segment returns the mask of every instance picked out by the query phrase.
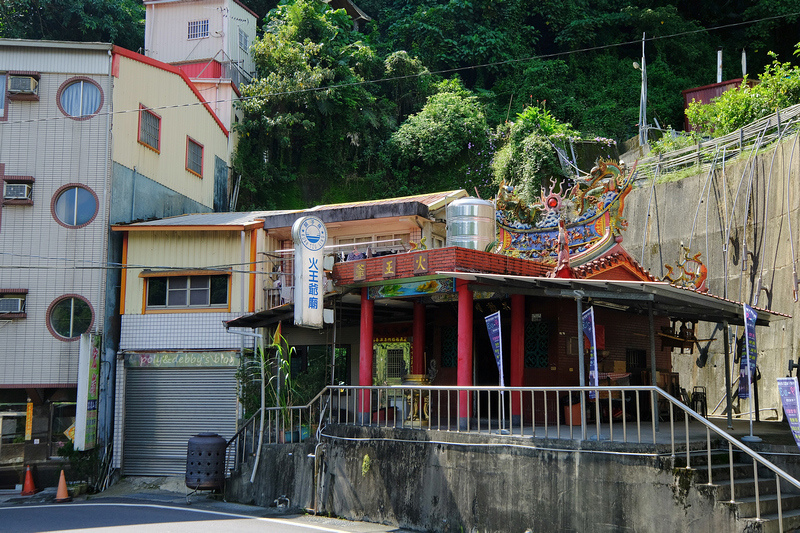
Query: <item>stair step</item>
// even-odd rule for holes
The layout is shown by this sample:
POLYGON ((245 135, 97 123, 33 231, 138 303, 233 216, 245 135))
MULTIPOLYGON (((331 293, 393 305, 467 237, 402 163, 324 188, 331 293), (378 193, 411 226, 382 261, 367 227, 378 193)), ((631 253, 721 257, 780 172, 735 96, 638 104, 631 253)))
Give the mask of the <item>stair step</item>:
MULTIPOLYGON (((776 494, 760 494, 760 515, 762 517, 773 514, 777 517, 778 503, 778 499, 776 494)), ((756 505, 755 496, 750 496, 737 499, 739 510, 739 516, 745 518, 754 518, 756 515, 756 505)), ((782 512, 785 514, 791 511, 800 509, 800 495, 796 494, 782 494, 781 502, 782 512)))
MULTIPOLYGON (((712 483, 716 483, 719 480, 730 480, 730 465, 726 463, 724 464, 711 464, 712 483)), ((733 463, 733 471, 734 479, 745 478, 753 478, 753 465, 745 463, 733 463)), ((698 471, 696 478, 699 481, 707 482, 708 476, 708 464, 692 464, 692 468, 698 471)), ((759 471, 759 478, 761 475, 761 471, 759 471)))
MULTIPOLYGON (((755 478, 742 478, 734 480, 734 501, 739 501, 744 498, 755 496, 755 478)), ((731 488, 729 478, 713 483, 718 487, 717 492, 717 501, 722 502, 731 500, 731 488)), ((775 479, 767 479, 759 477, 758 485, 759 489, 759 493, 762 497, 767 495, 777 493, 775 479)))
MULTIPOLYGON (((778 533, 780 530, 780 524, 778 518, 777 513, 772 513, 766 515, 762 514, 760 524, 761 527, 757 529, 751 526, 759 522, 754 518, 747 518, 741 519, 745 524, 749 524, 743 529, 747 531, 751 530, 756 530, 762 533, 778 533)), ((782 524, 784 533, 800 529, 800 509, 794 509, 789 511, 784 510, 782 524)))

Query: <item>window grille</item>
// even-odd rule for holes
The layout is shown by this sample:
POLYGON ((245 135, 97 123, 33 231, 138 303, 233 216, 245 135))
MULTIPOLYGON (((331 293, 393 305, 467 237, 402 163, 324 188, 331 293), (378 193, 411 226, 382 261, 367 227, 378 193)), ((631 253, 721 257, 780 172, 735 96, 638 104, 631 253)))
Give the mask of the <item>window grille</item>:
POLYGON ((157 115, 145 109, 142 109, 140 115, 139 141, 151 148, 157 151, 160 151, 160 117, 157 115))
POLYGON ((207 38, 209 35, 209 19, 203 19, 205 20, 191 21, 188 22, 188 39, 194 39, 207 38))
POLYGON ((549 326, 547 322, 528 322, 525 329, 524 346, 525 346, 524 361, 525 368, 546 368, 549 363, 549 326))

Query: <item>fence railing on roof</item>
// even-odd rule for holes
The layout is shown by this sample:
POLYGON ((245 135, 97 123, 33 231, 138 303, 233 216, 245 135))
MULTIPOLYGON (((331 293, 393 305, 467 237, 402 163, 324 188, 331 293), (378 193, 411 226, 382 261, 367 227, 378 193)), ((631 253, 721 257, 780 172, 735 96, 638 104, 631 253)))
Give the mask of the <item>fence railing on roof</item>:
POLYGON ((707 172, 712 164, 721 165, 722 161, 745 155, 753 154, 772 143, 782 136, 786 138, 800 127, 800 104, 780 110, 748 125, 736 131, 714 139, 703 140, 692 146, 670 152, 640 159, 637 166, 637 182, 650 181, 655 176, 696 167, 698 174, 707 172))

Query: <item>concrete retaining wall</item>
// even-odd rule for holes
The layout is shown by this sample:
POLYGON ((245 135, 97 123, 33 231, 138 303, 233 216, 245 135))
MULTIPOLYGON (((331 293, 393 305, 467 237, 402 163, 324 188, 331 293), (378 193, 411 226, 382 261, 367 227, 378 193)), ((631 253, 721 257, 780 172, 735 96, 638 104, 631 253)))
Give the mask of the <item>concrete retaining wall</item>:
MULTIPOLYGON (((713 173, 706 172, 674 182, 653 185, 651 180, 642 180, 627 198, 624 213, 630 225, 623 235, 625 249, 656 276, 661 277, 667 273, 664 263, 676 267, 680 259, 680 243, 691 247, 692 253, 702 252, 701 259, 708 268, 710 293, 794 316, 800 314, 800 305, 793 300, 792 239, 797 256, 800 252, 800 146, 796 146, 792 156, 792 145, 798 143, 797 136, 793 136, 779 145, 763 152, 751 161, 744 157, 718 165, 713 173), (763 288, 756 297, 759 277, 763 288), (726 270, 725 249, 728 253, 726 270)), ((757 328, 758 363, 762 376, 759 386, 759 405, 763 420, 783 417, 777 392, 776 379, 787 375, 788 360, 799 357, 800 324, 788 319, 757 328)), ((715 324, 702 323, 697 334, 699 338, 717 338, 709 345, 709 356, 703 368, 697 366, 698 352, 692 355, 673 353, 673 369, 681 375, 681 386, 690 391, 696 385, 707 386, 708 408, 710 414, 724 396, 724 355, 721 331, 714 331, 715 324)), ((746 415, 751 407, 744 400, 733 410, 746 415)), ((715 411, 721 415, 724 405, 715 411)), ((741 326, 735 333, 742 335, 741 326)))
MULTIPOLYGON (((425 433, 429 442, 410 441, 419 431, 335 426, 327 429, 320 452, 320 480, 317 509, 343 518, 396 525, 400 527, 428 531, 456 532, 476 530, 481 532, 568 531, 705 532, 734 531, 734 511, 723 505, 716 505, 710 493, 698 491, 684 469, 673 470, 669 458, 655 457, 656 447, 643 445, 633 450, 645 455, 621 454, 622 446, 587 441, 571 443, 581 452, 549 450, 547 440, 526 438, 514 439, 433 431, 425 433)), ((255 485, 250 486, 247 466, 229 486, 228 497, 269 507, 280 495, 286 495, 296 507, 313 507, 314 460, 306 456, 314 451, 314 443, 304 444, 266 447, 255 485)))

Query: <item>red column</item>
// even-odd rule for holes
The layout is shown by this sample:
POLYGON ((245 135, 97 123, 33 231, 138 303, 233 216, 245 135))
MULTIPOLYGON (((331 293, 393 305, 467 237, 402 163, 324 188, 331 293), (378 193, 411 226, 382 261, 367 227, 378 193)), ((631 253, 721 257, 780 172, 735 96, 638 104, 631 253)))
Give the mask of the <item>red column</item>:
POLYGON ((414 305, 413 324, 412 366, 411 371, 412 374, 425 374, 425 331, 426 309, 423 303, 415 301, 414 305))
MULTIPOLYGON (((457 280, 458 306, 458 337, 457 348, 458 352, 457 375, 457 386, 469 386, 473 384, 472 378, 473 370, 473 295, 466 280, 457 280)), ((460 406, 459 423, 462 428, 466 427, 470 414, 470 396, 467 391, 461 391, 459 395, 460 406)))
MULTIPOLYGON (((366 387, 372 386, 373 366, 373 322, 374 300, 368 299, 368 288, 364 286, 361 290, 361 303, 359 361, 359 386, 366 387)), ((371 393, 368 391, 360 391, 359 412, 359 418, 362 423, 369 422, 371 413, 371 393)))
MULTIPOLYGON (((509 381, 511 387, 520 387, 524 385, 524 344, 525 322, 525 296, 520 294, 513 294, 511 298, 510 360, 510 377, 509 381)), ((512 422, 517 423, 521 414, 520 392, 512 392, 511 397, 511 402, 512 422)))

